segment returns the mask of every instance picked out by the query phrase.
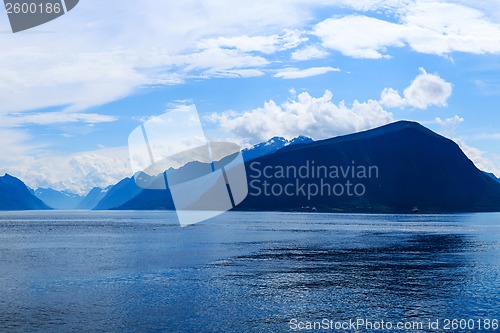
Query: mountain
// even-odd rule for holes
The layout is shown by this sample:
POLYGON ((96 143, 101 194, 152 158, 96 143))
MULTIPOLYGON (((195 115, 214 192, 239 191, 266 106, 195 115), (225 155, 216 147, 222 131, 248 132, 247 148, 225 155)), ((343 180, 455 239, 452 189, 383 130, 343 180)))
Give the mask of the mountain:
MULTIPOLYGON (((139 192, 132 192, 136 195, 130 198, 125 202, 121 202, 119 205, 111 206, 116 203, 106 203, 106 208, 101 204, 95 209, 107 209, 132 210, 152 210, 165 209, 170 210, 175 208, 169 190, 139 190, 139 192)), ((258 144, 249 149, 244 149, 242 153, 244 160, 248 161, 258 157, 267 155, 275 152, 289 145, 297 145, 305 143, 313 142, 313 140, 304 136, 300 136, 291 140, 279 137, 275 137, 263 143, 258 144)), ((200 172, 199 168, 204 169, 202 163, 190 163, 181 168, 181 172, 178 173, 179 177, 183 177, 183 174, 196 174, 200 172)), ((171 173, 176 173, 176 170, 170 170, 171 173)), ((125 183, 129 183, 127 180, 125 183)), ((129 184, 133 188, 134 186, 129 184)))
POLYGON ((6 173, 3 177, 0 177, 0 210, 48 210, 51 208, 48 206, 31 193, 33 192, 20 180, 6 173))
POLYGON ((65 191, 59 191, 49 188, 40 188, 35 191, 34 192, 37 198, 41 200, 46 204, 51 207, 55 209, 62 210, 67 210, 76 209, 79 204, 83 198, 79 195, 65 191))
POLYGON ((312 139, 304 136, 300 136, 291 140, 280 137, 274 137, 267 141, 253 146, 252 148, 242 150, 243 160, 247 161, 273 153, 287 146, 308 143, 313 142, 312 139))
MULTIPOLYGON (((484 211, 500 211, 500 183, 476 168, 455 143, 414 122, 401 121, 370 130, 325 140, 294 145, 288 144, 272 152, 245 160, 250 195, 235 209, 240 210, 261 210, 265 211, 282 210, 301 211, 305 210, 384 213, 407 213, 418 210, 425 213, 484 211)), ((137 196, 117 207, 121 209, 173 209, 169 191, 141 191, 137 196)), ((279 146, 284 141, 275 139, 279 146)), ((179 169, 194 167, 189 165, 179 169)))
POLYGON ((244 210, 299 210, 303 207, 313 207, 322 211, 409 213, 415 206, 422 212, 500 211, 500 184, 477 169, 454 142, 437 134, 415 122, 401 121, 367 131, 315 142, 304 145, 285 147, 274 154, 255 159, 248 164, 249 195, 237 209, 244 210), (287 185, 289 196, 283 193, 287 185), (265 186, 270 194, 265 196, 265 186), (293 171, 299 175, 294 178, 293 171))
POLYGON ((133 198, 119 206, 114 207, 113 209, 118 210, 174 210, 175 208, 170 191, 166 190, 146 190, 148 189, 142 191, 133 198))
POLYGON ((143 190, 143 189, 137 186, 133 177, 129 178, 125 178, 118 183, 110 188, 103 197, 93 209, 98 210, 106 210, 118 207, 122 205, 133 198, 143 190))
POLYGON ((104 189, 102 189, 98 187, 94 187, 80 202, 76 208, 76 209, 89 210, 90 210, 97 206, 97 205, 104 197, 112 186, 111 186, 104 189))

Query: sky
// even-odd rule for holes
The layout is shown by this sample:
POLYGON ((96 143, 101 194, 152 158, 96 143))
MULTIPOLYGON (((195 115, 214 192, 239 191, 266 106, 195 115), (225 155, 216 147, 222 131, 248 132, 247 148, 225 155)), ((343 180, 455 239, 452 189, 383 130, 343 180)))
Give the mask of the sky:
POLYGON ((127 146, 129 134, 144 121, 180 105, 196 105, 208 139, 236 141, 243 147, 280 136, 290 139, 303 134, 317 140, 369 129, 399 120, 413 120, 455 141, 480 169, 500 175, 500 36, 500 1, 364 0, 255 0, 251 1, 193 0, 176 1, 142 0, 80 0, 79 5, 62 17, 28 31, 12 34, 5 10, 0 10, 0 171, 20 178, 33 188, 48 187, 84 194, 95 186, 104 187, 132 175, 127 146))

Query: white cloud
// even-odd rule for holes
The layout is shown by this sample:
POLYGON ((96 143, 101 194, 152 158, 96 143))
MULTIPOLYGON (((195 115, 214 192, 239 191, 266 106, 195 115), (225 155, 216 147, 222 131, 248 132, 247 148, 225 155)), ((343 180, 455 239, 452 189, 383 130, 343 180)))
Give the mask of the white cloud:
POLYGON ((229 112, 221 114, 212 114, 209 119, 218 124, 224 129, 243 137, 252 142, 257 142, 269 139, 270 137, 278 135, 289 139, 300 135, 304 135, 319 139, 355 132, 379 126, 393 121, 392 114, 384 110, 377 101, 371 100, 364 102, 355 101, 349 108, 343 101, 338 104, 332 102, 333 94, 327 90, 322 97, 314 98, 306 92, 299 94, 296 99, 291 99, 282 105, 278 105, 273 101, 266 102, 263 107, 241 113, 229 112))
POLYGON ((381 104, 392 108, 397 107, 401 107, 405 105, 407 105, 406 101, 402 98, 397 90, 393 88, 386 88, 382 91, 380 101, 381 104))
POLYGON ((92 124, 112 122, 118 120, 118 117, 92 113, 76 113, 54 112, 50 112, 48 113, 36 113, 26 114, 22 113, 5 116, 0 117, 3 126, 16 126, 28 124, 46 125, 66 123, 76 123, 74 122, 92 124))
POLYGON ((223 48, 233 48, 245 53, 252 52, 258 52, 266 54, 272 54, 277 52, 295 48, 303 42, 307 41, 309 38, 302 37, 302 33, 297 30, 291 30, 285 29, 284 33, 281 36, 276 34, 264 36, 249 36, 245 35, 232 37, 219 37, 215 39, 210 39, 204 40, 197 45, 202 49, 223 48))
POLYGON ((16 160, 18 156, 26 155, 30 154, 39 147, 35 145, 27 143, 32 139, 30 135, 23 130, 17 129, 9 129, 0 127, 1 147, 0 161, 1 165, 5 165, 7 163, 13 163, 17 164, 16 160))
POLYGON ((300 61, 304 61, 318 59, 324 58, 330 54, 326 51, 315 46, 309 46, 292 52, 291 57, 293 60, 300 61))
POLYGON ((458 4, 433 1, 418 1, 408 7, 406 12, 402 17, 402 25, 407 27, 407 40, 412 49, 418 52, 432 54, 445 54, 453 52, 466 52, 475 54, 492 53, 496 54, 500 53, 500 25, 489 20, 483 12, 475 9, 458 4))
MULTIPOLYGON (((325 50, 315 45, 301 46, 308 38, 309 26, 314 20, 314 13, 325 8, 344 8, 357 11, 372 11, 398 18, 397 23, 360 15, 353 15, 325 20, 312 29, 312 34, 320 37, 325 48, 336 50, 352 57, 377 58, 388 56, 387 48, 408 45, 418 52, 441 54, 457 51, 475 53, 500 53, 499 25, 492 21, 490 6, 475 5, 482 10, 472 9, 473 2, 464 0, 465 5, 427 1, 371 1, 279 0, 275 1, 255 0, 242 6, 240 2, 189 0, 178 2, 163 2, 144 0, 136 3, 113 0, 102 2, 88 0, 79 4, 77 8, 62 18, 36 29, 47 33, 0 34, 0 42, 3 51, 0 55, 0 99, 2 103, 1 113, 16 112, 54 106, 66 106, 73 111, 80 111, 130 95, 137 87, 160 84, 177 84, 194 77, 241 77, 263 75, 268 64, 283 60, 273 56, 276 52, 297 50, 290 54, 291 58, 298 61, 316 59, 326 56, 325 50)), ((4 14, 0 19, 0 23, 6 31, 8 25, 7 18, 4 14)))
POLYGON ((35 189, 41 187, 50 187, 59 190, 68 190, 75 193, 81 194, 85 194, 91 189, 96 186, 103 188, 113 184, 126 177, 130 177, 132 172, 128 159, 128 150, 125 148, 117 148, 113 149, 104 149, 97 151, 63 155, 54 155, 47 153, 18 156, 14 159, 10 160, 2 158, 2 171, 6 172, 20 178, 29 186, 35 189))
POLYGON ((207 78, 211 77, 220 78, 242 78, 257 77, 265 75, 264 71, 256 69, 221 69, 217 70, 210 70, 199 76, 201 78, 207 78))
MULTIPOLYGON (((295 48, 306 39, 297 28, 301 28, 312 16, 313 9, 325 4, 320 0, 307 2, 303 0, 283 1, 256 0, 242 6, 239 2, 189 0, 178 2, 159 2, 155 0, 144 0, 137 2, 110 0, 103 2, 89 0, 82 2, 73 10, 63 17, 35 29, 47 33, 0 34, 0 44, 3 50, 0 54, 0 99, 2 103, 1 113, 17 112, 55 106, 66 106, 73 111, 80 111, 90 107, 110 102, 129 95, 142 86, 161 84, 178 84, 192 77, 233 76, 262 75, 261 67, 269 64, 270 60, 252 53, 259 52, 267 57, 271 53, 295 48)), ((4 30, 8 29, 7 15, 1 15, 0 24, 4 30)))
POLYGON ((455 127, 457 126, 465 120, 461 117, 457 115, 454 115, 456 116, 450 118, 444 119, 444 120, 439 117, 437 117, 435 118, 435 122, 439 125, 443 126, 444 127, 455 127))
POLYGON ((317 24, 312 33, 320 38, 324 47, 330 49, 335 50, 347 56, 358 58, 366 58, 377 59, 389 56, 387 49, 391 47, 402 47, 407 45, 416 52, 428 54, 444 55, 454 52, 464 52, 476 54, 490 53, 495 54, 500 54, 500 24, 489 19, 484 11, 455 3, 432 1, 421 1, 417 0, 396 7, 392 12, 397 14, 398 21, 394 22, 362 15, 354 15, 337 18, 331 18, 317 24))
POLYGON ((500 133, 490 133, 488 134, 481 134, 476 136, 477 139, 486 140, 500 140, 500 133))
POLYGON ((459 146, 468 158, 475 164, 478 169, 495 174, 498 178, 500 175, 500 168, 497 166, 500 165, 500 157, 495 155, 490 154, 486 152, 471 146, 467 145, 462 139, 458 138, 452 138, 459 146))
POLYGON ((464 122, 464 118, 461 117, 457 115, 454 115, 456 116, 450 118, 442 119, 440 117, 436 117, 434 121, 437 124, 441 127, 441 131, 440 132, 444 135, 448 137, 454 137, 457 129, 460 125, 460 124, 464 122))
POLYGON ((387 47, 392 46, 402 47, 404 44, 402 37, 403 33, 400 25, 377 19, 364 16, 347 16, 345 17, 328 19, 316 25, 312 32, 321 39, 323 47, 341 52, 344 55, 356 58, 367 58, 378 59, 384 57, 382 53, 387 47))
POLYGON ((220 48, 214 47, 216 48, 205 49, 199 52, 185 55, 176 56, 172 58, 174 64, 178 66, 184 66, 184 71, 189 72, 189 71, 202 69, 208 72, 228 71, 226 70, 257 67, 268 65, 269 61, 262 57, 243 53, 237 50, 220 48))
POLYGON ((452 84, 443 80, 443 79, 436 74, 428 74, 423 68, 419 68, 421 72, 403 92, 403 98, 398 91, 392 88, 386 88, 382 91, 381 96, 380 103, 388 107, 401 107, 408 106, 420 109, 425 109, 430 106, 446 106, 447 100, 452 95, 452 84))
POLYGON ((486 79, 479 80, 481 79, 477 79, 473 81, 473 82, 480 94, 487 96, 496 96, 500 95, 500 80, 496 79, 490 79, 484 80, 486 79))
POLYGON ((341 70, 339 68, 327 67, 311 67, 313 68, 302 69, 292 68, 288 68, 281 71, 275 74, 274 76, 279 78, 286 79, 297 79, 310 77, 325 74, 329 72, 336 72, 341 70))

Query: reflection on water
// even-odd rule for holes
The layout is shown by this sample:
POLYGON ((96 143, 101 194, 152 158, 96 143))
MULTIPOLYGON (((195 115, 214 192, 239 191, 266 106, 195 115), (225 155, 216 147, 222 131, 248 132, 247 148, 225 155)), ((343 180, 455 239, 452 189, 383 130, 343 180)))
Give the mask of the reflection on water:
POLYGON ((370 318, 374 320, 425 320, 437 318, 499 318, 500 307, 500 214, 436 215, 358 215, 259 213, 227 213, 209 222, 182 229, 177 226, 174 213, 166 212, 40 212, 34 213, 4 213, 0 218, 0 332, 39 331, 202 332, 287 332, 291 318, 305 320, 370 318))

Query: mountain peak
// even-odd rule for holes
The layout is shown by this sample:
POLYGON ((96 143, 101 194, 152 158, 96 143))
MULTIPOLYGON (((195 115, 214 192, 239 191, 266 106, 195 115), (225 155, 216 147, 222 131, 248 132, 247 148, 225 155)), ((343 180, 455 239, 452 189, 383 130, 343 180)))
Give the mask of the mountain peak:
POLYGON ((287 142, 288 140, 282 137, 276 136, 274 137, 273 137, 266 142, 265 143, 265 144, 269 144, 277 142, 287 142))
POLYGON ((307 143, 315 141, 309 137, 303 136, 301 135, 289 141, 289 144, 300 144, 307 143))
POLYGON ((304 143, 313 142, 312 139, 304 136, 300 136, 291 140, 288 140, 282 137, 276 136, 267 141, 255 145, 251 148, 243 150, 243 156, 246 161, 259 157, 274 153, 275 152, 286 147, 290 146, 304 143))
POLYGON ((0 210, 25 210, 46 209, 50 209, 47 205, 37 198, 34 195, 26 185, 19 179, 6 173, 4 176, 0 177, 0 210))

